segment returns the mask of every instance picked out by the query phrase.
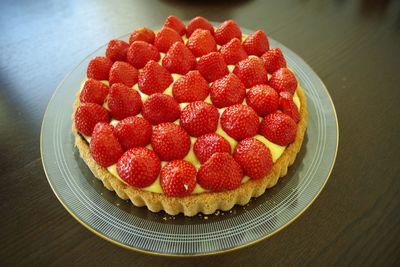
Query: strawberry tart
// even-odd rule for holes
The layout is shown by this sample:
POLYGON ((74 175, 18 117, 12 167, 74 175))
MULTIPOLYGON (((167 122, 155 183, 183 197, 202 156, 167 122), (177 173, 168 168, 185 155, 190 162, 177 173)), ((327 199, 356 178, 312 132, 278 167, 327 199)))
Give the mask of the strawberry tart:
POLYGON ((172 215, 182 213, 189 217, 198 213, 211 214, 218 210, 228 211, 235 205, 246 205, 252 197, 257 197, 276 184, 279 178, 286 175, 288 167, 293 163, 301 147, 307 124, 306 97, 294 74, 287 65, 281 49, 270 47, 264 30, 258 30, 249 35, 244 35, 235 20, 227 20, 215 28, 204 17, 195 17, 186 26, 177 16, 169 16, 160 30, 156 31, 146 28, 138 28, 130 35, 129 42, 121 40, 111 40, 108 44, 105 55, 93 58, 87 66, 87 78, 83 81, 74 104, 72 131, 75 137, 75 144, 86 164, 107 189, 112 190, 122 199, 129 199, 136 206, 145 206, 153 212, 163 211, 172 215))

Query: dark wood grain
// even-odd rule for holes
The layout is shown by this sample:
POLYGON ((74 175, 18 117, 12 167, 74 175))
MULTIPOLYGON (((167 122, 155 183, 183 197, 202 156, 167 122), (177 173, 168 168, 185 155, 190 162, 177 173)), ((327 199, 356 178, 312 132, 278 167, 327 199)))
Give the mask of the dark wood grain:
POLYGON ((0 4, 0 150, 0 241, 0 265, 66 265, 207 266, 245 265, 300 266, 400 266, 400 86, 400 1, 381 0, 347 1, 292 0, 288 1, 134 1, 19 1, 3 0, 0 4), (231 253, 207 257, 178 259, 145 255, 120 248, 94 235, 79 224, 64 210, 51 191, 42 168, 39 149, 40 126, 45 108, 57 85, 67 73, 87 55, 110 39, 124 34, 137 27, 160 25, 169 14, 175 14, 186 20, 199 14, 217 22, 231 17, 244 27, 252 29, 264 28, 269 35, 289 47, 305 59, 324 81, 336 105, 340 129, 340 142, 337 160, 331 179, 315 203, 301 217, 280 233, 256 245, 231 253))

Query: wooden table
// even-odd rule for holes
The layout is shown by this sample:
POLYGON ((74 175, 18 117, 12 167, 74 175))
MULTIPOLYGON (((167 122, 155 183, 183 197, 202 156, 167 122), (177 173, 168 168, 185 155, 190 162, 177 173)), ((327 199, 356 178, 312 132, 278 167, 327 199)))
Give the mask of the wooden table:
POLYGON ((293 266, 361 265, 386 266, 400 264, 400 85, 400 3, 396 1, 317 1, 137 1, 59 1, 7 1, 1 1, 0 70, 0 207, 1 211, 0 232, 0 265, 115 265, 160 266, 253 265, 293 266), (40 128, 45 108, 56 87, 65 75, 87 55, 101 45, 140 26, 162 24, 168 14, 175 14, 186 20, 199 14, 217 22, 231 17, 244 27, 252 29, 263 28, 272 37, 298 53, 320 76, 328 88, 336 106, 340 129, 340 142, 336 164, 329 182, 315 203, 298 219, 283 231, 260 243, 231 253, 206 257, 177 259, 145 255, 118 247, 96 236, 84 228, 67 213, 51 191, 42 167, 39 149, 40 128))

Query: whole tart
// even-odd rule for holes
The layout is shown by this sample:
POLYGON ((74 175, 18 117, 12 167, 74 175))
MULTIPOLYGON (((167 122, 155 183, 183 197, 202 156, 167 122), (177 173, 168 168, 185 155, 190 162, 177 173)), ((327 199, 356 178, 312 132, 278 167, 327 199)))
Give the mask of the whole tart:
POLYGON ((131 34, 129 43, 119 40, 111 40, 107 48, 106 57, 95 57, 88 65, 87 80, 83 81, 74 104, 72 118, 72 132, 81 157, 96 177, 101 180, 107 189, 113 191, 123 200, 129 199, 137 207, 145 206, 152 212, 164 211, 171 215, 182 213, 186 216, 193 216, 198 213, 211 214, 218 210, 228 211, 236 205, 244 205, 277 184, 279 178, 286 175, 289 166, 293 164, 301 148, 307 124, 307 106, 305 93, 288 67, 280 48, 270 48, 265 34, 261 29, 248 36, 242 34, 238 25, 232 20, 225 21, 216 29, 204 18, 196 17, 186 25, 177 17, 169 15, 162 29, 156 32, 146 28, 137 29, 131 34), (151 154, 153 165, 131 164, 133 151, 141 150, 151 154), (129 132, 116 133, 119 123, 138 117, 151 128, 136 124, 129 132), (230 149, 223 148, 214 144, 194 146, 205 135, 218 136, 230 149), (182 135, 164 136, 157 129, 173 123, 182 135), (189 148, 182 148, 187 136, 191 136, 189 148), (226 163, 218 166, 217 156, 224 159, 226 163), (253 114, 257 114, 256 125, 252 122, 253 114), (159 136, 162 144, 155 142, 159 136), (206 113, 210 109, 219 111, 206 113))

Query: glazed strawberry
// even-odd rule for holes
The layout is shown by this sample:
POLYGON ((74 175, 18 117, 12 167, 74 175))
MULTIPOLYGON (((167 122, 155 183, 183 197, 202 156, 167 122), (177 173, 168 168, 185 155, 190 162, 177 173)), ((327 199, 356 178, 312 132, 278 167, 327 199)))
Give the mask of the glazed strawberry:
POLYGON ((267 72, 261 59, 253 57, 249 57, 237 63, 234 68, 233 73, 237 75, 244 84, 247 89, 255 85, 260 84, 267 84, 267 72))
POLYGON ((111 86, 108 101, 108 106, 112 115, 112 117, 118 120, 121 120, 127 117, 137 115, 141 110, 142 106, 141 97, 137 91, 123 84, 119 83, 116 83, 111 86))
POLYGON ((162 188, 164 192, 167 196, 181 197, 189 195, 192 193, 196 185, 196 176, 197 172, 193 164, 183 160, 175 160, 168 163, 162 168, 160 176, 160 183, 162 188))
POLYGON ((195 68, 196 63, 196 59, 190 50, 182 43, 176 41, 170 48, 165 56, 162 61, 162 65, 171 73, 176 73, 184 75, 189 71, 195 68))
POLYGON ((200 73, 199 71, 195 70, 189 72, 184 76, 181 77, 173 84, 172 91, 174 98, 180 103, 185 102, 202 101, 206 99, 209 93, 209 87, 208 83, 200 73))
POLYGON ((171 15, 172 16, 168 16, 164 24, 164 26, 174 29, 180 36, 185 35, 186 31, 186 28, 184 24, 178 17, 171 15))
POLYGON ((197 101, 189 104, 183 109, 180 118, 180 125, 192 136, 197 137, 207 133, 215 132, 217 129, 219 117, 219 113, 217 109, 212 105, 201 101, 197 101))
POLYGON ((90 78, 97 80, 108 80, 109 76, 109 72, 111 68, 113 63, 112 62, 109 58, 105 57, 97 56, 90 61, 88 65, 87 72, 87 77, 90 78))
POLYGON ((293 100, 293 95, 288 92, 282 92, 280 93, 279 102, 279 108, 281 111, 289 116, 297 123, 300 121, 300 114, 298 109, 296 105, 293 100))
POLYGON ((143 70, 139 73, 138 84, 141 91, 146 94, 150 95, 154 93, 162 93, 173 81, 171 74, 163 67, 156 62, 152 60, 145 65, 143 70))
POLYGON ((259 126, 259 119, 257 114, 251 107, 239 104, 228 107, 224 112, 221 117, 221 125, 223 130, 230 136, 238 141, 239 141, 245 138, 252 137, 257 134, 259 126))
POLYGON ((190 147, 190 138, 188 134, 184 129, 177 125, 170 122, 157 124, 153 129, 151 140, 151 145, 153 149, 157 154, 161 160, 169 161, 173 160, 182 159, 186 156, 189 151, 190 147))
POLYGON ((157 156, 153 151, 143 147, 137 147, 129 150, 124 153, 117 163, 117 171, 119 176, 127 183, 132 186, 142 188, 151 185, 155 181, 158 176, 160 172, 161 164, 160 160, 157 156))
POLYGON ((91 136, 94 128, 97 123, 102 122, 108 123, 110 121, 110 117, 107 110, 103 107, 98 104, 92 103, 82 103, 77 109, 75 115, 75 125, 78 131, 83 134, 87 136, 91 136))
POLYGON ((206 19, 203 17, 199 16, 194 18, 188 23, 186 35, 189 37, 191 36, 193 32, 197 29, 202 29, 210 31, 211 34, 214 34, 214 28, 210 22, 206 19))
POLYGON ((242 103, 242 102, 246 95, 246 90, 243 84, 235 74, 231 73, 222 78, 213 82, 210 88, 210 94, 212 102, 216 107, 220 108, 230 106, 236 104, 242 103))
POLYGON ((244 48, 246 52, 250 55, 262 56, 265 52, 269 50, 269 42, 267 37, 264 31, 260 30, 259 30, 250 35, 244 40, 243 45, 244 48))
POLYGON ((274 72, 271 77, 268 83, 271 87, 275 89, 278 93, 283 92, 288 92, 292 94, 293 95, 296 89, 298 84, 295 76, 289 69, 285 68, 281 68, 274 72))
POLYGON ((272 48, 263 54, 261 57, 264 62, 265 68, 266 68, 268 73, 272 73, 281 68, 287 67, 286 66, 286 61, 280 49, 278 48, 272 48))
POLYGON ((174 30, 168 27, 163 27, 156 35, 154 42, 154 44, 158 49, 161 52, 167 52, 172 45, 176 42, 180 42, 183 43, 183 41, 180 35, 174 30))
POLYGON ((136 41, 143 41, 152 44, 154 43, 155 36, 154 32, 150 29, 144 27, 142 28, 136 29, 130 36, 129 40, 129 44, 131 44, 136 41))
POLYGON ((220 78, 221 78, 229 73, 228 70, 227 66, 221 54, 217 52, 212 52, 208 54, 201 57, 197 63, 196 67, 206 80, 210 82, 214 81, 220 78))
POLYGON ((227 153, 223 153, 217 152, 212 155, 200 168, 197 175, 197 180, 200 185, 204 188, 216 192, 218 192, 235 189, 240 186, 243 177, 243 173, 241 168, 239 164, 227 153))
POLYGON ((234 38, 238 38, 241 42, 242 37, 242 33, 239 26, 237 24, 234 20, 229 20, 225 21, 215 30, 214 37, 216 41, 219 45, 223 45, 229 42, 229 41, 234 38))
POLYGON ((131 87, 138 82, 138 70, 127 62, 117 61, 115 61, 110 71, 109 78, 109 82, 110 86, 115 83, 120 83, 124 84, 129 87, 131 87))
POLYGON ((93 158, 100 166, 107 167, 111 165, 116 163, 123 153, 122 147, 113 133, 113 127, 107 123, 97 123, 94 129, 92 137, 90 144, 90 151, 93 158))
POLYGON ((143 41, 136 41, 131 44, 131 45, 128 50, 127 55, 127 59, 128 63, 129 63, 136 68, 139 69, 143 68, 150 60, 153 60, 157 62, 160 60, 160 54, 157 48, 153 46, 153 45, 143 41))
POLYGON ((114 134, 117 138, 123 149, 127 150, 134 147, 143 147, 147 146, 150 142, 152 131, 152 127, 150 123, 146 119, 139 117, 127 117, 121 121, 117 124, 114 130, 114 134))
POLYGON ((88 79, 85 83, 82 90, 80 94, 80 101, 84 103, 86 102, 89 103, 95 103, 100 105, 104 105, 103 104, 109 92, 109 88, 101 82, 97 80, 92 79, 88 79))
POLYGON ((108 44, 106 51, 106 55, 112 62, 119 61, 126 61, 126 57, 129 46, 129 44, 124 41, 115 39, 112 39, 108 44))
POLYGON ((195 154, 197 158, 202 164, 208 160, 214 153, 221 152, 225 152, 229 154, 231 153, 231 149, 230 145, 226 139, 219 135, 215 133, 210 133, 201 136, 196 140, 193 149, 195 154))
POLYGON ((270 113, 274 112, 278 109, 279 101, 279 96, 277 92, 271 87, 267 85, 255 85, 247 92, 246 99, 246 103, 256 111, 259 116, 263 117, 270 113))
POLYGON ((266 116, 261 123, 260 128, 260 134, 262 135, 270 141, 276 144, 283 146, 287 146, 295 140, 296 134, 296 122, 292 118, 285 114, 280 112, 276 112, 266 116))
POLYGON ((197 29, 189 38, 186 45, 192 52, 196 57, 200 57, 201 56, 217 50, 217 48, 215 40, 209 30, 197 29))
POLYGON ((265 177, 271 171, 273 163, 271 154, 268 148, 261 142, 254 138, 248 138, 239 142, 235 149, 233 157, 237 163, 242 167, 244 174, 248 176, 252 179, 261 179, 265 177))
POLYGON ((248 57, 248 56, 242 45, 240 40, 236 38, 233 38, 233 39, 224 45, 220 48, 220 52, 223 56, 225 61, 228 65, 233 65, 242 60, 248 57))
POLYGON ((154 125, 165 122, 172 122, 178 119, 180 114, 180 108, 178 103, 173 97, 159 93, 151 94, 148 99, 144 102, 142 112, 143 117, 147 119, 150 123, 154 125))

